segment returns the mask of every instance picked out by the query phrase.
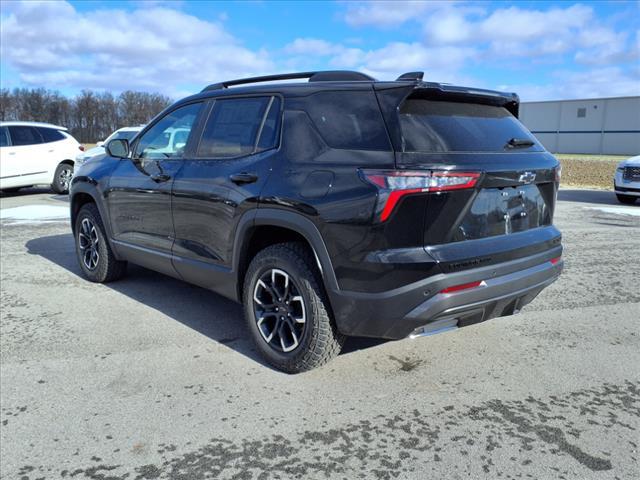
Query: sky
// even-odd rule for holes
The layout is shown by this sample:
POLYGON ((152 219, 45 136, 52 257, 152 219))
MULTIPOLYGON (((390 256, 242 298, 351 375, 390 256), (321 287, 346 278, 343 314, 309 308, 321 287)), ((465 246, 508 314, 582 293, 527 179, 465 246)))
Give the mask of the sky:
POLYGON ((564 2, 387 1, 288 1, 198 2, 178 1, 1 1, 0 6, 0 87, 46 87, 70 96, 86 88, 111 91, 138 90, 164 93, 175 100, 199 91, 209 83, 249 76, 311 70, 359 70, 382 80, 391 80, 408 71, 425 71, 425 80, 517 92, 523 101, 640 95, 640 1, 601 2, 564 2))

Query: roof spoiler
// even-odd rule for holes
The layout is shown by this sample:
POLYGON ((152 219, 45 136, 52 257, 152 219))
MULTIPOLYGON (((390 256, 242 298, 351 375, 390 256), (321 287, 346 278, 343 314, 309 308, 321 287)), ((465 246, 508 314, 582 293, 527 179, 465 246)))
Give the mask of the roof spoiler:
POLYGON ((309 82, 330 81, 375 81, 374 77, 355 71, 338 70, 336 71, 318 71, 291 73, 272 75, 245 78, 226 81, 209 85, 202 90, 202 92, 229 88, 231 86, 284 80, 301 79, 308 79, 309 82))
POLYGON ((424 76, 424 72, 418 71, 414 72, 408 72, 403 74, 398 77, 396 81, 422 81, 424 76))

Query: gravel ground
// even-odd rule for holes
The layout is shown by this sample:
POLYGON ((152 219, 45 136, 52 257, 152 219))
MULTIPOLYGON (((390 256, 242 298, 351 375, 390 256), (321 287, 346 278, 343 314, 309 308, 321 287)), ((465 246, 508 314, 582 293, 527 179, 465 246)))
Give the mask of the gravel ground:
POLYGON ((239 306, 212 293, 134 266, 125 280, 109 285, 93 285, 80 278, 68 225, 63 219, 66 198, 39 191, 1 198, 0 445, 0 478, 13 479, 67 478, 80 479, 264 479, 445 478, 626 479, 639 477, 640 409, 640 207, 619 207, 612 192, 563 190, 555 221, 564 233, 566 269, 563 276, 518 316, 501 318, 455 332, 411 341, 387 342, 351 339, 345 352, 325 368, 291 377, 264 366, 247 340, 239 306))

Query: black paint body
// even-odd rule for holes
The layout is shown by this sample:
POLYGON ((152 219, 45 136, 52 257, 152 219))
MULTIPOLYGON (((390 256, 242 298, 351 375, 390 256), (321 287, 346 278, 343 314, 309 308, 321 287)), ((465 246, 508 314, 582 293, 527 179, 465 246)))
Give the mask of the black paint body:
MULTIPOLYGON (((240 300, 244 272, 256 248, 281 239, 306 241, 315 254, 338 327, 344 334, 402 338, 420 325, 405 318, 408 313, 441 289, 473 275, 480 268, 495 267, 490 274, 513 271, 512 262, 544 262, 561 255, 560 232, 551 224, 557 189, 557 160, 540 146, 496 153, 415 153, 402 151, 402 133, 398 120, 398 107, 407 96, 484 103, 503 106, 517 116, 517 96, 489 94, 428 83, 407 81, 389 82, 346 81, 253 86, 205 91, 176 103, 156 118, 137 138, 167 113, 188 103, 203 102, 203 108, 192 130, 182 158, 144 163, 135 159, 106 156, 84 164, 73 179, 71 195, 72 222, 83 203, 96 201, 113 249, 118 257, 210 289, 235 300, 240 300), (216 99, 259 95, 280 98, 277 147, 234 159, 199 158, 195 155, 205 120, 216 99), (362 179, 359 169, 458 170, 482 173, 475 188, 441 193, 423 193, 403 197, 386 223, 376 220, 377 189, 362 179), (382 128, 375 135, 375 149, 349 149, 332 147, 314 122, 333 91, 347 94, 339 97, 341 103, 359 95, 352 108, 365 108, 356 102, 367 100, 382 128), (535 182, 525 186, 518 179, 522 172, 536 172, 535 182), (248 173, 256 178, 252 183, 233 182, 231 176, 248 173), (513 217, 507 232, 503 215, 527 211, 525 219, 513 217), (164 175, 162 182, 152 179, 161 170, 164 175)), ((512 313, 504 309, 486 317, 512 313)))

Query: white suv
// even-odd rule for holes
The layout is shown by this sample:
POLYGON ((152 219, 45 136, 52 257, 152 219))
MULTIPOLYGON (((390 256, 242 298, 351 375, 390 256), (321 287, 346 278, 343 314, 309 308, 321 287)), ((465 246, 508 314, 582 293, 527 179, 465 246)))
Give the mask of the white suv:
POLYGON ((618 164, 614 178, 614 189, 619 202, 627 204, 633 204, 636 200, 640 198, 640 155, 624 160, 618 164))
POLYGON ((0 122, 0 190, 10 191, 29 186, 45 184, 50 185, 56 193, 63 193, 68 192, 70 180, 73 176, 74 162, 76 155, 85 149, 67 131, 64 127, 44 123, 12 121, 8 122, 0 122))

